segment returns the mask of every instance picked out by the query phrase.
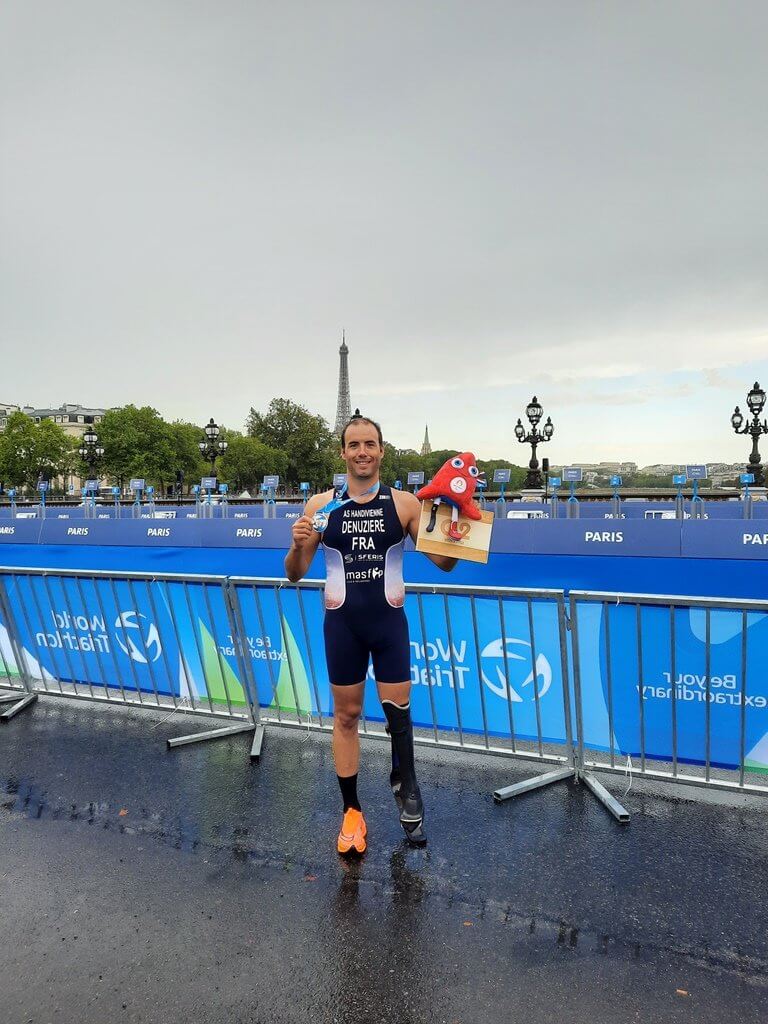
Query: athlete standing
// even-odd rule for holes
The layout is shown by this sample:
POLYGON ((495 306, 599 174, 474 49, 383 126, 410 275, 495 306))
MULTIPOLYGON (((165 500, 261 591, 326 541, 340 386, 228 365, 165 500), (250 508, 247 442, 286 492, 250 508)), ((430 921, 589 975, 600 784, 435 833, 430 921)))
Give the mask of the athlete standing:
MULTIPOLYGON (((308 500, 303 516, 293 524, 291 546, 285 559, 285 573, 292 583, 304 577, 321 541, 325 551, 326 573, 324 634, 328 670, 334 704, 333 754, 343 801, 343 820, 336 847, 341 854, 365 852, 367 828, 358 797, 359 742, 358 725, 364 698, 365 680, 371 658, 378 692, 388 725, 392 747, 391 785, 400 810, 400 820, 409 840, 419 846, 427 842, 422 827, 424 808, 414 769, 413 729, 410 711, 410 650, 402 567, 405 538, 417 536, 421 505, 414 494, 380 485, 379 474, 384 451, 380 426, 370 419, 355 416, 341 434, 341 456, 347 467, 347 486, 342 494, 327 491, 308 500)), ((454 568, 457 559, 431 554, 427 557, 446 572, 454 568)))

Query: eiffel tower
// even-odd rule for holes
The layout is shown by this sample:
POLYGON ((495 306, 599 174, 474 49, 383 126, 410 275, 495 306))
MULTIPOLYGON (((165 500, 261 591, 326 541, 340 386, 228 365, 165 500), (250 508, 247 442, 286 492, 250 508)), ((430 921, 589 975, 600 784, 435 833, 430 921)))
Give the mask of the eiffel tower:
POLYGON ((349 383, 348 358, 348 349, 345 339, 345 333, 343 329, 342 336, 342 343, 339 349, 340 360, 336 418, 334 432, 337 436, 341 436, 342 430, 351 417, 351 405, 349 383))

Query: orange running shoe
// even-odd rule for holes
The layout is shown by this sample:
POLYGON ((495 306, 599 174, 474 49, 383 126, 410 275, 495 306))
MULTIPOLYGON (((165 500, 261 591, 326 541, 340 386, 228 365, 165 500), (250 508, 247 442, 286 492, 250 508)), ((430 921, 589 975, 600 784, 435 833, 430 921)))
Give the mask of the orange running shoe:
POLYGON ((363 854, 366 849, 366 840, 367 828, 362 812, 350 807, 345 813, 337 842, 337 849, 339 854, 346 855, 352 853, 363 854))

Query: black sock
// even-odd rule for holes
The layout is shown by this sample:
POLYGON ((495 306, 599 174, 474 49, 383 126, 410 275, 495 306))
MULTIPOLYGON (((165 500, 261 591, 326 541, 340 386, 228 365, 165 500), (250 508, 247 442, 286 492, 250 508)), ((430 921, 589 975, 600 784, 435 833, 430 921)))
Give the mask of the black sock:
POLYGON ((402 795, 413 794, 417 790, 414 762, 413 731, 410 709, 410 701, 405 705, 399 705, 385 699, 382 704, 389 727, 393 753, 393 771, 398 770, 402 783, 402 795))
POLYGON ((344 804, 343 809, 346 812, 349 808, 361 810, 357 792, 357 782, 358 776, 357 772, 354 776, 345 777, 337 776, 344 804))

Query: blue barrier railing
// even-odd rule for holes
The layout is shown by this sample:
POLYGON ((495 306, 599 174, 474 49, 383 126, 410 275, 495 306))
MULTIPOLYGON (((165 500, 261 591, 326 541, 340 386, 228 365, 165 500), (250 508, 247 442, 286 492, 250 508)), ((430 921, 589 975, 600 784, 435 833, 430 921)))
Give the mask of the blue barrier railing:
MULTIPOLYGON (((768 601, 725 600, 615 593, 571 592, 568 619, 563 591, 507 588, 409 585, 405 605, 411 640, 412 713, 419 742, 524 758, 557 766, 553 772, 495 792, 498 800, 577 774, 621 821, 627 813, 589 774, 589 768, 759 793, 768 793, 768 677, 761 668, 768 635, 768 601)), ((5 569, 0 571, 0 685, 24 691, 23 701, 44 694, 219 715, 240 720, 225 732, 255 730, 260 745, 264 727, 271 723, 321 729, 331 728, 332 698, 323 645, 322 582, 290 584, 280 579, 5 569)), ((384 739, 383 716, 372 686, 364 704, 363 731, 384 739)), ((223 734, 215 731, 174 741, 176 745, 223 734)))

